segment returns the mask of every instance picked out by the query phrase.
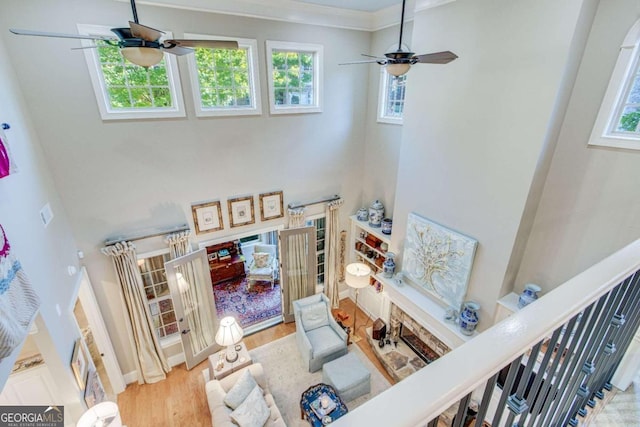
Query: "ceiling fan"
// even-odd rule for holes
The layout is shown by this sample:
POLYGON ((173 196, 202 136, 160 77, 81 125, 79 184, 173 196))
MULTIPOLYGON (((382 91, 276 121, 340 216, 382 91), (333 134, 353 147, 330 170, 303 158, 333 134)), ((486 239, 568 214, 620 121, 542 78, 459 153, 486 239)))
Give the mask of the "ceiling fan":
POLYGON ((117 37, 55 33, 16 29, 9 29, 13 33, 19 35, 95 40, 101 40, 110 45, 119 47, 123 56, 132 63, 145 67, 153 66, 162 60, 164 52, 176 55, 183 55, 195 52, 191 48, 201 47, 206 48, 218 48, 237 49, 239 44, 235 41, 174 39, 160 40, 163 32, 139 23, 136 9, 135 0, 130 0, 134 21, 129 21, 129 27, 115 28, 110 29, 117 37))
POLYGON ((373 58, 372 60, 359 61, 344 63, 338 65, 362 64, 367 63, 377 63, 386 67, 388 73, 395 76, 401 76, 408 72, 411 66, 418 63, 446 64, 459 57, 451 51, 445 51, 419 55, 412 52, 402 50, 402 45, 404 20, 406 0, 402 0, 402 7, 400 29, 398 48, 396 51, 385 53, 383 58, 365 54, 361 55, 373 58))

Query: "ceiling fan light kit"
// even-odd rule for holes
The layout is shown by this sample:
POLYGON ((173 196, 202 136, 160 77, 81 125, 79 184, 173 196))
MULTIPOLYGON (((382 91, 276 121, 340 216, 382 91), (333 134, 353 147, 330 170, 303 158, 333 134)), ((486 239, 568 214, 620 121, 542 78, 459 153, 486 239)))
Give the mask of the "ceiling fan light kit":
POLYGON ((161 49, 145 47, 125 47, 120 49, 122 54, 129 62, 144 67, 150 67, 156 65, 163 59, 164 55, 161 49))
POLYGON ((405 74, 409 71, 410 67, 410 63, 388 63, 386 66, 386 71, 390 74, 397 77, 401 76, 405 74))

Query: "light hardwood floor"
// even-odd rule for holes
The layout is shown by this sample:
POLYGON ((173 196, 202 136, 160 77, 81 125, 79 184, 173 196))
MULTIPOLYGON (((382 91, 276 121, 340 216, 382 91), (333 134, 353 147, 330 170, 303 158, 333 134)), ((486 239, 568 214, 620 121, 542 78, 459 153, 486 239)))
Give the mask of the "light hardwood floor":
MULTIPOLYGON (((136 384, 130 384, 123 393, 119 394, 117 400, 123 423, 128 427, 164 426, 173 427, 191 426, 189 427, 212 426, 204 388, 205 383, 202 371, 206 366, 206 360, 188 372, 183 364, 173 367, 166 380, 153 384, 140 385, 136 384)), ((295 323, 277 325, 244 338, 245 345, 250 350, 295 332, 295 323)), ((366 338, 365 329, 374 321, 358 308, 357 319, 357 335, 362 338, 357 344, 377 368, 387 379, 392 384, 396 383, 386 372, 375 356, 366 338)), ((340 306, 350 317, 345 323, 350 327, 353 323, 354 302, 347 298, 340 301, 340 306)))

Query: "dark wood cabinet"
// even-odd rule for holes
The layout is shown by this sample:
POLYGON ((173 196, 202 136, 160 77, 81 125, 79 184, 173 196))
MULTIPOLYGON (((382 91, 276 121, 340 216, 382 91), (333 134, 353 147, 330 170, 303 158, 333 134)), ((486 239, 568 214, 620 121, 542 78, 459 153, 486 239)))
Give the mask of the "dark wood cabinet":
POLYGON ((226 281, 239 278, 245 276, 245 269, 244 258, 239 247, 239 241, 231 241, 207 247, 207 253, 212 284, 217 284, 226 281))

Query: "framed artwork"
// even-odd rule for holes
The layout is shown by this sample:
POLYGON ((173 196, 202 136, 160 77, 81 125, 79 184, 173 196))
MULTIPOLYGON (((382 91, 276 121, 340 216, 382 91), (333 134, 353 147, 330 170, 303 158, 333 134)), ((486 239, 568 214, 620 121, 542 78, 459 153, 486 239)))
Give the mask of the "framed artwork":
POLYGON ((405 277, 419 288, 427 291, 457 310, 461 307, 467 290, 469 278, 477 244, 477 240, 450 229, 414 213, 410 213, 408 218, 407 231, 404 247, 402 269, 405 277))
POLYGON ((71 367, 77 382, 80 390, 85 390, 87 374, 89 365, 88 354, 86 347, 83 342, 82 338, 78 338, 75 343, 71 361, 71 367))
POLYGON ((284 217, 283 194, 282 190, 276 192, 264 193, 259 195, 259 200, 261 217, 261 221, 264 221, 284 217))
POLYGON ((93 365, 88 371, 86 387, 84 396, 86 404, 90 408, 97 404, 102 402, 106 400, 106 395, 104 389, 97 372, 93 365))
POLYGON ((196 233, 197 234, 223 230, 223 223, 221 210, 221 206, 219 201, 205 203, 192 205, 192 212, 196 233))
POLYGON ((254 212, 254 207, 253 196, 248 196, 246 197, 241 197, 232 199, 228 199, 228 206, 231 228, 255 223, 254 212))

